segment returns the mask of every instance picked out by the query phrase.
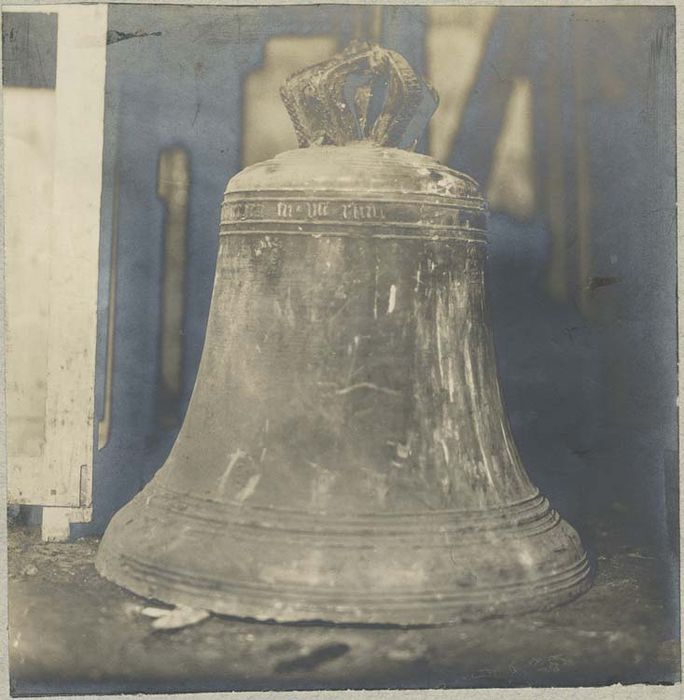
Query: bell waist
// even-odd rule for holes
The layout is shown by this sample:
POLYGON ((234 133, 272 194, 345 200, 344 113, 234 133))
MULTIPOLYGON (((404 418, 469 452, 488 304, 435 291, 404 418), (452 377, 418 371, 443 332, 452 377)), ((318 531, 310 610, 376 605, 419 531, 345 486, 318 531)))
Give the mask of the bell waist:
POLYGON ((487 214, 483 201, 475 198, 451 199, 447 202, 405 193, 374 195, 318 192, 314 194, 294 190, 268 193, 226 192, 221 212, 220 235, 264 234, 337 235, 389 238, 459 239, 484 243, 486 239, 487 214))

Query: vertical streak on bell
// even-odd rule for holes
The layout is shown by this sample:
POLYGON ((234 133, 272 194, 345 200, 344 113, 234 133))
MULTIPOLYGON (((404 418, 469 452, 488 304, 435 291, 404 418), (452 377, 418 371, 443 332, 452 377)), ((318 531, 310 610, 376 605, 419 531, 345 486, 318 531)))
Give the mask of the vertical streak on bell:
POLYGON ((503 504, 514 494, 529 495, 533 490, 522 468, 508 429, 496 379, 492 337, 485 320, 484 278, 484 246, 454 242, 428 248, 418 269, 421 284, 416 303, 416 376, 414 382, 416 393, 416 410, 425 442, 421 447, 421 464, 434 464, 438 472, 431 476, 442 486, 445 507, 484 507, 503 504))

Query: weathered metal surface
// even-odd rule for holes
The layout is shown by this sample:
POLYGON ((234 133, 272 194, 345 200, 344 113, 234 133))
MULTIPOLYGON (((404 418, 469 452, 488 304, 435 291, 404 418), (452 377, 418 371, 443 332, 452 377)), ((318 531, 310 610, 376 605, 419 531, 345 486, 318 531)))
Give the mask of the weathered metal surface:
POLYGON ((95 563, 102 574, 140 594, 166 601, 261 619, 411 624, 435 624, 549 607, 575 597, 589 586, 589 569, 579 538, 529 481, 512 439, 498 387, 492 337, 486 318, 484 280, 486 208, 475 181, 428 158, 367 140, 345 146, 315 146, 289 152, 245 170, 230 181, 224 198, 216 278, 204 352, 193 397, 181 432, 165 466, 148 486, 110 522, 95 563))

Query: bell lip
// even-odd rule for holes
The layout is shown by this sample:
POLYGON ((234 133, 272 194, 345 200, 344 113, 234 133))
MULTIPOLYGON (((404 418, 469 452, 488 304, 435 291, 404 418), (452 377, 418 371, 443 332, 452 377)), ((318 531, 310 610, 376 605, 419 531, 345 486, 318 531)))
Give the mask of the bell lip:
POLYGON ((570 572, 564 571, 556 579, 537 582, 523 582, 497 599, 495 590, 488 600, 484 594, 480 600, 454 597, 446 602, 442 593, 414 604, 410 601, 392 603, 376 601, 364 601, 357 605, 353 601, 339 602, 333 597, 326 601, 309 601, 305 593, 298 599, 283 602, 281 593, 275 587, 271 593, 247 595, 237 587, 233 594, 226 596, 212 595, 209 589, 203 592, 199 589, 187 590, 159 579, 149 582, 139 574, 131 574, 129 567, 110 557, 103 557, 99 551, 94 565, 100 575, 111 582, 144 598, 160 601, 167 604, 204 609, 214 614, 261 622, 292 623, 308 622, 312 623, 369 626, 377 625, 403 627, 436 627, 549 610, 569 603, 587 592, 593 585, 595 574, 584 554, 570 572))
POLYGON ((207 610, 222 615, 266 621, 287 622, 316 621, 346 624, 416 626, 434 626, 549 609, 578 597, 590 587, 594 576, 578 535, 567 522, 556 516, 547 528, 535 532, 513 522, 502 540, 494 533, 496 544, 489 543, 490 556, 482 558, 483 544, 457 535, 443 539, 425 531, 421 542, 401 536, 396 540, 381 533, 346 539, 319 537, 318 546, 331 571, 346 570, 344 585, 336 573, 333 585, 313 579, 305 584, 289 577, 298 567, 272 578, 266 568, 274 555, 289 562, 288 552, 316 549, 315 543, 306 544, 293 533, 256 533, 228 526, 189 526, 187 516, 165 506, 163 512, 151 511, 147 489, 115 515, 102 540, 94 564, 100 575, 142 597, 207 610), (408 550, 421 560, 419 571, 431 571, 429 586, 411 578, 400 580, 405 570, 396 568, 408 550), (206 537, 224 539, 226 568, 213 557, 195 557, 206 537), (157 547, 149 523, 156 523, 165 540, 171 531, 189 539, 157 547), (366 583, 358 587, 351 575, 364 562, 374 572, 366 583), (533 558, 521 570, 521 555, 533 558), (246 556, 245 567, 229 564, 246 556), (493 561, 501 572, 494 575, 490 567, 493 561), (259 573, 246 575, 255 565, 259 573))
POLYGON ((314 193, 323 190, 375 195, 387 193, 425 195, 452 200, 456 198, 473 201, 472 207, 487 209, 487 203, 479 184, 469 175, 446 166, 431 156, 390 146, 383 146, 362 139, 343 146, 327 145, 314 145, 286 150, 269 159, 248 166, 229 179, 223 196, 247 192, 262 192, 301 189, 314 193))

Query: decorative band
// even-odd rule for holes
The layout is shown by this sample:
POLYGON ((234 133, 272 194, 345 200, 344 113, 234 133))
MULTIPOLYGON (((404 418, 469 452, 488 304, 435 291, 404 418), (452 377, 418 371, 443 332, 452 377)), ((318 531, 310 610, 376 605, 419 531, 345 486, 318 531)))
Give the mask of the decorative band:
POLYGON ((461 244, 474 244, 485 247, 487 241, 484 234, 473 231, 453 229, 427 229, 422 232, 418 230, 401 228, 397 226, 379 227, 375 225, 369 225, 363 228, 355 228, 336 225, 334 228, 320 225, 302 224, 295 225, 249 223, 242 226, 227 227, 221 226, 220 233, 222 240, 240 236, 303 236, 316 239, 327 238, 344 238, 364 240, 406 241, 410 240, 426 242, 455 242, 461 244))
POLYGON ((555 526, 559 518, 546 499, 538 493, 529 499, 502 507, 476 511, 451 510, 351 516, 347 517, 320 515, 269 508, 264 508, 219 502, 178 493, 154 483, 154 489, 145 499, 147 506, 192 520, 196 529, 202 529, 202 522, 211 528, 235 527, 245 534, 259 537, 260 533, 271 532, 271 537, 293 535, 299 538, 307 536, 341 538, 342 542, 351 538, 353 546, 359 546, 355 538, 369 536, 394 539, 418 537, 422 542, 429 535, 441 536, 456 535, 470 540, 485 537, 493 530, 514 536, 530 536, 539 534, 555 526))
POLYGON ((486 213, 483 208, 463 207, 418 201, 345 199, 313 197, 263 198, 246 198, 227 195, 224 200, 221 215, 221 234, 258 232, 265 225, 286 232, 303 233, 307 231, 333 230, 353 233, 355 231, 380 233, 384 231, 391 234, 398 229, 407 233, 424 237, 435 234, 447 237, 461 237, 464 233, 476 239, 483 238, 486 231, 486 213))

